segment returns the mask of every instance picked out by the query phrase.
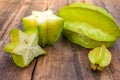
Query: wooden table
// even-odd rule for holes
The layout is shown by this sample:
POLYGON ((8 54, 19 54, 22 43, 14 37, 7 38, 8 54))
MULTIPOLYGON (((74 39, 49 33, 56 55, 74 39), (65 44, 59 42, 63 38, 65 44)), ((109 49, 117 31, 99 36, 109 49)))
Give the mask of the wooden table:
POLYGON ((113 15, 115 19, 119 26, 120 26, 120 0, 0 0, 0 80, 120 80, 120 39, 118 39, 116 43, 110 48, 108 49, 111 51, 112 55, 112 61, 110 65, 102 72, 94 72, 89 69, 90 64, 88 60, 88 55, 89 49, 84 48, 80 46, 74 44, 65 39, 61 36, 61 38, 52 46, 48 46, 44 48, 47 52, 47 55, 43 56, 40 56, 33 61, 29 66, 23 69, 16 66, 10 56, 10 55, 5 52, 4 52, 3 48, 9 41, 9 31, 14 28, 24 29, 22 27, 21 19, 26 16, 30 15, 32 10, 35 10, 44 11, 48 9, 52 9, 56 15, 60 8, 71 3, 76 2, 84 2, 94 4, 100 6, 104 8, 113 15))

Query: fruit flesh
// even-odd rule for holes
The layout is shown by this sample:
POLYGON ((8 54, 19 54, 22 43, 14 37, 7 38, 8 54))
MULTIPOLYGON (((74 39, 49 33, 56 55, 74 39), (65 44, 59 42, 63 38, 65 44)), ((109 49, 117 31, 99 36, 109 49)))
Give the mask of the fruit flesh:
POLYGON ((31 15, 31 16, 23 18, 22 20, 23 26, 25 31, 31 29, 37 28, 36 25, 37 27, 37 22, 34 16, 31 15), (29 24, 28 25, 28 23, 29 23, 29 24))
POLYGON ((46 44, 50 44, 50 45, 56 42, 60 36, 61 33, 63 28, 63 19, 53 14, 54 13, 50 10, 48 10, 44 12, 34 11, 33 10, 32 15, 27 17, 23 18, 23 25, 26 29, 27 26, 28 28, 31 27, 32 24, 34 24, 32 28, 35 28, 35 26, 38 27, 39 37, 39 43, 43 48, 46 44), (33 20, 31 19, 32 17, 33 19, 33 20), (28 23, 25 23, 26 22, 28 23))
POLYGON ((38 35, 37 31, 27 31, 24 33, 21 31, 17 29, 14 29, 10 31, 10 34, 11 42, 4 47, 6 48, 4 48, 6 52, 10 53, 12 56, 13 60, 17 66, 21 67, 25 67, 29 64, 30 64, 32 60, 36 57, 40 55, 45 54, 45 52, 38 44, 38 35))
POLYGON ((120 31, 112 16, 103 9, 99 7, 94 6, 94 5, 87 4, 81 3, 83 4, 73 4, 69 6, 64 7, 60 10, 58 15, 64 19, 65 20, 64 24, 63 35, 64 36, 68 39, 74 43, 76 43, 83 46, 87 48, 94 48, 94 47, 102 45, 101 43, 108 43, 108 45, 104 44, 108 47, 110 47, 111 46, 113 42, 115 42, 120 35, 120 31), (83 36, 85 37, 81 40, 80 39, 76 40, 76 41, 69 38, 68 36, 72 36, 76 35, 77 33, 77 37, 81 37, 83 36), (89 42, 92 42, 96 44, 93 45, 94 46, 90 46, 90 44, 87 45, 86 43, 80 42, 83 41, 85 39, 92 40, 89 42), (69 35, 67 32, 66 32, 64 31, 69 31, 74 33, 69 35), (97 40, 98 44, 95 43, 97 40), (89 45, 90 47, 88 47, 89 45))

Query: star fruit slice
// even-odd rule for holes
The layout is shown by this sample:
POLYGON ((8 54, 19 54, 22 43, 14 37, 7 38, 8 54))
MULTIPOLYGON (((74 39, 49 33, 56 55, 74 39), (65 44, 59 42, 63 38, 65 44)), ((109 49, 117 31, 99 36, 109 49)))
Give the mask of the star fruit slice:
POLYGON ((38 35, 37 31, 33 30, 33 31, 30 30, 25 32, 25 33, 21 31, 18 29, 12 29, 10 32, 10 36, 11 42, 6 45, 4 49, 5 49, 5 51, 11 54, 14 62, 17 66, 21 67, 25 67, 30 64, 32 60, 36 57, 40 55, 42 55, 46 53, 38 44, 38 35))
POLYGON ((88 57, 91 64, 91 69, 95 70, 93 71, 97 70, 101 71, 110 64, 111 60, 111 54, 108 50, 103 44, 101 47, 94 48, 94 49, 89 52, 88 57))
POLYGON ((61 33, 63 28, 63 19, 53 14, 52 10, 46 10, 48 11, 41 12, 37 11, 33 11, 32 13, 33 14, 29 16, 24 18, 23 18, 22 22, 23 20, 23 25, 25 30, 28 30, 30 28, 36 28, 38 25, 39 37, 39 44, 43 47, 47 44, 51 45, 57 41, 60 36, 61 33))
POLYGON ((120 35, 120 31, 112 16, 105 10, 102 8, 95 6, 91 4, 81 3, 75 3, 68 6, 64 6, 66 7, 61 8, 58 15, 63 18, 65 22, 64 21, 63 36, 66 38, 74 43, 75 43, 84 47, 89 48, 94 48, 100 46, 104 43, 105 46, 106 44, 106 47, 110 47, 118 38, 120 35))

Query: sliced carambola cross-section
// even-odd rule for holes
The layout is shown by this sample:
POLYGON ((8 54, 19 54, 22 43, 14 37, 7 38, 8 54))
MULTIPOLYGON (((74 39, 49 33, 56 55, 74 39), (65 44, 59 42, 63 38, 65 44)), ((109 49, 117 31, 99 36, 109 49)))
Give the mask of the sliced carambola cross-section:
POLYGON ((27 17, 23 18, 23 25, 25 30, 27 30, 31 28, 37 28, 38 26, 39 38, 39 44, 43 47, 47 44, 51 45, 52 44, 56 42, 60 36, 61 33, 63 28, 63 19, 53 14, 52 10, 46 10, 48 11, 41 12, 37 11, 33 11, 32 13, 33 14, 27 17))
POLYGON ((17 66, 21 67, 25 67, 26 66, 36 57, 40 55, 45 54, 45 52, 38 44, 38 35, 37 31, 33 30, 32 32, 31 30, 26 32, 25 33, 21 31, 18 29, 12 29, 10 32, 10 36, 11 42, 6 45, 4 49, 5 49, 5 51, 11 54, 14 62, 17 66))

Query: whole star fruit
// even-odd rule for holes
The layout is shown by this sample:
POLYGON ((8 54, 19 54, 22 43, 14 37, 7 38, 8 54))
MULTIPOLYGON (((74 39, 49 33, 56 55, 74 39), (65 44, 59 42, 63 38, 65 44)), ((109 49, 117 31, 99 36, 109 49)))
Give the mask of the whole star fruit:
POLYGON ((102 45, 103 44, 107 47, 113 46, 111 45, 119 38, 120 34, 120 30, 114 19, 106 10, 102 8, 91 4, 83 3, 74 3, 67 6, 66 6, 60 9, 58 15, 64 19, 64 23, 63 34, 64 37, 74 43, 84 47, 87 48, 94 48, 102 45))
POLYGON ((107 48, 103 45, 101 47, 97 47, 90 51, 88 55, 88 58, 91 64, 91 66, 90 66, 92 70, 95 70, 93 71, 97 70, 101 71, 110 64, 111 60, 111 54, 107 48))
POLYGON ((12 57, 15 64, 19 67, 23 68, 29 65, 34 58, 40 55, 42 55, 46 53, 38 44, 38 31, 34 30, 36 29, 32 30, 29 30, 25 32, 25 33, 18 29, 12 29, 9 34, 10 36, 10 41, 11 39, 10 43, 7 44, 4 48, 5 51, 11 54, 12 57))
POLYGON ((53 14, 52 10, 48 10, 43 12, 37 11, 32 11, 32 15, 29 16, 22 19, 24 30, 25 28, 25 31, 31 28, 37 28, 38 25, 39 39, 39 44, 43 47, 48 44, 49 45, 51 45, 55 43, 59 38, 61 34, 63 27, 64 22, 62 18, 59 17, 54 14, 53 14))

